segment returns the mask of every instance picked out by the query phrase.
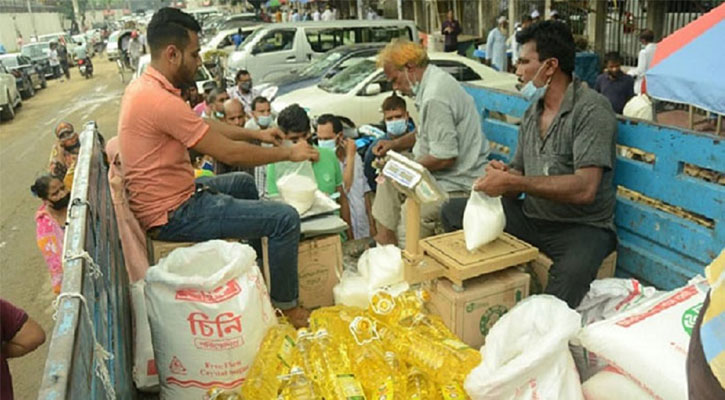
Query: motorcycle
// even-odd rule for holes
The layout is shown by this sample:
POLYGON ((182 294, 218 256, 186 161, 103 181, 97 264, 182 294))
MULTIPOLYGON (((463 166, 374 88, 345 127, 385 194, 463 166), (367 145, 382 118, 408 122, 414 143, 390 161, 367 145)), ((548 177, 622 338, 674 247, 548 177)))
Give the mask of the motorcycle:
POLYGON ((93 67, 91 63, 90 63, 88 59, 79 59, 77 62, 81 76, 85 77, 87 79, 91 78, 93 74, 93 67))

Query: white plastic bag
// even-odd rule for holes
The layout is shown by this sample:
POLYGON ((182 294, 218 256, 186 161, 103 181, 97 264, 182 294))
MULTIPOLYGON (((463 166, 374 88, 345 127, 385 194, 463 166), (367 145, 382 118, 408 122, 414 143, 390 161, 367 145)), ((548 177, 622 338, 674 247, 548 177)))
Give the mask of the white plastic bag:
POLYGON ((130 284, 130 289, 131 303, 133 314, 134 354, 133 379, 136 386, 140 391, 158 392, 159 388, 159 378, 154 358, 154 354, 148 317, 144 294, 145 281, 143 279, 130 284))
POLYGON ((654 287, 644 286, 635 279, 605 278, 607 279, 598 279, 592 282, 589 290, 577 308, 577 310, 582 316, 582 325, 585 326, 598 321, 605 319, 629 309, 656 295, 658 292, 654 287))
POLYGON ((385 245, 368 249, 362 254, 358 262, 358 271, 363 278, 367 281, 367 286, 371 293, 381 287, 395 284, 404 281, 404 276, 402 254, 400 248, 393 245, 385 245))
POLYGON ((343 272, 341 280, 333 289, 334 300, 335 304, 339 304, 366 309, 368 307, 369 299, 369 294, 367 282, 360 274, 347 270, 343 272))
POLYGON ((505 226, 505 216, 500 197, 490 197, 485 194, 473 190, 468 201, 464 212, 463 223, 464 234, 467 250, 472 251, 479 247, 491 242, 502 234, 505 226))
POLYGON ((311 208, 315 201, 315 193, 317 189, 317 185, 312 164, 308 161, 303 162, 279 162, 275 164, 276 174, 276 184, 280 195, 283 201, 296 209, 300 215, 301 215, 311 208))
POLYGON ((483 358, 482 363, 471 371, 463 384, 467 393, 473 400, 510 400, 557 399, 578 400, 583 399, 579 377, 571 355, 568 349, 568 341, 580 330, 580 316, 564 302, 550 295, 537 295, 525 299, 502 317, 491 329, 481 350, 483 358))
POLYGON ((708 289, 707 282, 702 277, 697 281, 693 282, 682 288, 652 298, 632 308, 628 311, 588 326, 582 330, 578 338, 588 351, 592 352, 638 384, 647 392, 663 400, 687 398, 686 360, 692 327, 698 315, 708 289))
POLYGON ((583 393, 586 400, 655 400, 655 398, 642 389, 634 382, 612 367, 607 367, 586 381, 582 386, 583 393))
POLYGON ((267 330, 276 320, 263 279, 255 263, 256 255, 250 246, 213 239, 190 247, 176 249, 147 271, 145 292, 156 362, 160 378, 162 399, 202 399, 209 388, 236 389, 240 387, 256 355, 260 344, 267 330))

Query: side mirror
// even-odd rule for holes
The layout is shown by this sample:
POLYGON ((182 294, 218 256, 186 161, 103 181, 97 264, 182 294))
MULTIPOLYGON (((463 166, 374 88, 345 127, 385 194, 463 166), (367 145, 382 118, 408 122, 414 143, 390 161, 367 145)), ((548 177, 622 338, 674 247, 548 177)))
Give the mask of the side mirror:
POLYGON ((364 93, 367 96, 372 96, 380 94, 382 92, 382 88, 380 84, 378 83, 371 83, 365 88, 364 93))

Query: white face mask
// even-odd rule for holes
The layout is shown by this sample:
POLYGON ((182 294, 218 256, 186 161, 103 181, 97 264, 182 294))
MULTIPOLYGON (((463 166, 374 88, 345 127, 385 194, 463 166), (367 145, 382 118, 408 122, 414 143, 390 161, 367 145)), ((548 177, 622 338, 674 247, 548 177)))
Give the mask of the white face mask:
POLYGON ((416 97, 419 91, 420 87, 420 82, 415 82, 417 83, 413 84, 409 77, 407 69, 405 69, 404 72, 410 88, 411 94, 412 92, 412 97, 416 97))

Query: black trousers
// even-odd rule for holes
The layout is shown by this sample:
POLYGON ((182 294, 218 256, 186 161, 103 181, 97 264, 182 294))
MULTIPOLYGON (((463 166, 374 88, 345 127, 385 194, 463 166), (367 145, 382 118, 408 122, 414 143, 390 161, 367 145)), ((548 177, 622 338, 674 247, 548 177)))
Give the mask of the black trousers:
MULTIPOLYGON (((510 234, 536 247, 554 262, 550 269, 548 282, 545 292, 566 301, 571 308, 576 308, 588 291, 590 283, 595 279, 601 262, 616 248, 617 239, 615 233, 611 230, 582 224, 558 222, 529 218, 522 211, 523 200, 502 197, 506 221, 505 231, 510 234)), ((462 222, 467 198, 450 199, 442 208, 441 213, 443 225, 447 232, 462 229, 462 222)))

